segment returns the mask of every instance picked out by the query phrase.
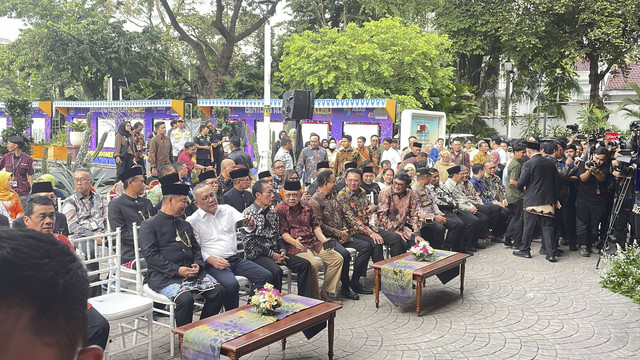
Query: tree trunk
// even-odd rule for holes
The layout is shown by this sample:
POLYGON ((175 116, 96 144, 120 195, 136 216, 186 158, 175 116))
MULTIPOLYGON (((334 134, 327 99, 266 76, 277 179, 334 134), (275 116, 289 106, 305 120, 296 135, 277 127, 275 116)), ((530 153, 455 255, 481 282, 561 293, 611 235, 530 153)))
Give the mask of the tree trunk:
POLYGON ((595 54, 591 53, 587 53, 586 56, 589 61, 589 80, 590 88, 589 101, 589 105, 593 105, 603 110, 606 110, 603 100, 600 95, 599 91, 600 83, 603 79, 606 72, 601 74, 599 71, 598 62, 598 58, 595 54))

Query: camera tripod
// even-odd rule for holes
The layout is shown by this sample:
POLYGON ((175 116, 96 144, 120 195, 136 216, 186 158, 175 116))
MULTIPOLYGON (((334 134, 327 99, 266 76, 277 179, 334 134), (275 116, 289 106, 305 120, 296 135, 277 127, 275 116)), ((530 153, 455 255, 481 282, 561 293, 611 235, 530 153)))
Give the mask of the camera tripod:
POLYGON ((614 205, 610 219, 609 227, 608 228, 602 247, 599 251, 598 255, 598 260, 595 268, 598 269, 603 255, 609 245, 610 240, 615 230, 615 224, 618 218, 620 211, 622 208, 628 191, 632 180, 632 176, 628 176, 622 181, 621 189, 619 195, 615 198, 614 205))

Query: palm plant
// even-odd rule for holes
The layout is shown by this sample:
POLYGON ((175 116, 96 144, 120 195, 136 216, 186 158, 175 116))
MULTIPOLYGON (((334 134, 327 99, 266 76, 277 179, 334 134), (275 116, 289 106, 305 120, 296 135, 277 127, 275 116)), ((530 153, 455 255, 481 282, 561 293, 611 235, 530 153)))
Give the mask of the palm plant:
POLYGON ((640 85, 633 83, 629 83, 630 87, 636 92, 636 99, 629 98, 625 98, 621 103, 619 108, 616 112, 622 111, 625 117, 640 120, 640 85))
POLYGON ((613 125, 609 124, 607 120, 611 112, 608 110, 603 110, 594 105, 589 105, 587 108, 583 109, 578 113, 580 120, 581 127, 581 131, 586 134, 603 134, 609 130, 615 130, 618 128, 613 125))

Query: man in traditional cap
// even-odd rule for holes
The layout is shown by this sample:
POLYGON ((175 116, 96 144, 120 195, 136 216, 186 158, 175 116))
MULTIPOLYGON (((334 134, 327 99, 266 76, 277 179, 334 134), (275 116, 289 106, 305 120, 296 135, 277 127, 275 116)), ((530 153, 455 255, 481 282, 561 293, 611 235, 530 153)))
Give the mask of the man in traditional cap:
MULTIPOLYGON (((320 173, 324 171, 333 171, 330 167, 329 161, 319 161, 317 165, 317 175, 318 177, 320 173)), ((319 182, 315 181, 311 183, 307 189, 306 193, 310 196, 314 195, 318 188, 318 183, 319 182)))
POLYGON ((461 180, 460 170, 461 171, 460 166, 455 166, 449 169, 448 168, 449 177, 444 185, 451 193, 458 203, 458 216, 463 216, 471 219, 472 217, 478 219, 475 230, 471 239, 466 245, 470 250, 477 249, 481 249, 486 248, 478 243, 478 239, 486 236, 488 232, 489 218, 485 215, 478 211, 477 207, 466 197, 458 185, 461 180))
POLYGON ((171 178, 178 180, 168 182, 171 183, 176 183, 180 182, 179 176, 176 172, 175 168, 170 164, 166 164, 158 167, 157 171, 158 179, 159 180, 155 180, 150 184, 151 188, 148 192, 146 197, 150 200, 154 207, 160 206, 162 195, 162 184, 167 182, 167 176, 172 174, 176 174, 171 178), (156 185, 154 186, 154 182, 156 185))
POLYGON ((272 283, 276 289, 282 291, 283 269, 279 266, 284 265, 297 274, 297 280, 298 294, 307 297, 311 297, 310 273, 311 265, 309 261, 299 256, 287 256, 286 246, 280 235, 280 219, 273 206, 275 192, 272 186, 266 179, 260 179, 253 185, 252 191, 256 201, 242 213, 251 218, 256 227, 252 229, 243 226, 237 233, 243 244, 245 258, 252 261, 266 269, 271 273, 272 283))
POLYGON ((294 256, 302 257, 311 263, 311 294, 315 298, 334 303, 341 304, 341 302, 333 299, 331 293, 336 294, 343 262, 342 256, 334 250, 335 242, 325 237, 309 204, 301 200, 302 196, 300 181, 287 181, 284 185, 284 201, 275 208, 280 218, 280 234, 287 244, 287 253, 289 257, 294 256), (322 289, 322 292, 319 288, 318 277, 318 263, 315 256, 320 256, 326 267, 322 289))
POLYGON ((327 154, 325 149, 319 146, 320 142, 319 135, 313 132, 310 136, 309 146, 305 147, 301 152, 296 167, 296 171, 300 173, 304 172, 303 179, 305 186, 309 186, 317 178, 317 164, 322 161, 327 161, 327 154))
POLYGON ((11 188, 20 196, 22 202, 26 201, 26 196, 29 194, 30 188, 33 183, 33 176, 34 172, 33 165, 33 158, 27 154, 22 152, 22 148, 24 147, 24 139, 20 136, 15 135, 7 138, 7 150, 9 151, 0 158, 0 170, 3 169, 14 174, 14 181, 11 188))
POLYGON ((409 247, 418 242, 423 240, 420 233, 419 218, 419 197, 411 188, 412 179, 404 172, 399 172, 394 178, 391 186, 380 192, 377 213, 377 226, 388 231, 394 232, 402 237, 409 247))
POLYGON ((221 171, 218 176, 217 181, 218 186, 217 195, 223 196, 226 192, 233 188, 233 179, 231 179, 230 172, 234 170, 236 166, 236 164, 233 160, 229 159, 225 159, 221 161, 221 171))
POLYGON ((346 180, 345 182, 346 177, 346 173, 351 169, 357 169, 358 167, 356 162, 347 162, 345 163, 344 164, 344 169, 343 176, 339 177, 339 179, 336 184, 336 192, 339 192, 343 190, 346 186, 346 180))
POLYGON ((118 178, 123 184, 125 191, 121 196, 108 203, 108 216, 111 232, 120 227, 121 231, 121 262, 131 269, 135 258, 133 238, 133 223, 139 224, 155 215, 156 211, 150 200, 143 197, 145 187, 142 168, 139 166, 134 166, 120 174, 118 178))
POLYGON ((531 258, 530 248, 533 235, 536 225, 540 225, 542 232, 542 240, 547 253, 546 260, 556 262, 555 254, 556 244, 554 240, 554 216, 557 199, 556 183, 557 177, 557 171, 554 163, 540 154, 540 143, 528 141, 526 146, 527 155, 530 159, 522 165, 522 171, 517 184, 519 190, 524 191, 523 205, 524 209, 524 227, 522 241, 522 246, 514 251, 513 255, 525 258, 531 258))
POLYGON ((240 169, 236 169, 230 172, 230 176, 234 183, 233 187, 223 195, 224 202, 234 208, 239 212, 242 212, 253 203, 255 199, 251 193, 247 190, 250 186, 249 169, 241 168, 240 169))
POLYGON ((341 207, 345 222, 350 236, 364 240, 373 245, 372 260, 376 262, 383 260, 383 253, 382 244, 386 244, 390 246, 391 256, 399 255, 405 251, 406 245, 401 236, 397 233, 378 228, 374 224, 370 222, 370 217, 375 214, 376 206, 370 202, 364 190, 361 186, 362 176, 361 172, 356 169, 349 169, 346 174, 346 179, 347 187, 338 193, 337 200, 341 207))
POLYGON ((316 182, 319 186, 317 191, 310 201, 311 206, 325 236, 337 241, 335 250, 341 254, 343 258, 343 265, 341 275, 341 281, 342 285, 341 294, 344 298, 355 300, 359 299, 358 293, 363 294, 372 294, 372 290, 366 288, 360 284, 360 278, 366 275, 367 268, 369 259, 373 249, 372 244, 362 239, 351 237, 348 232, 344 223, 340 204, 337 203, 335 188, 335 175, 330 171, 322 171, 318 176, 316 182), (358 253, 353 265, 353 276, 349 281, 349 272, 351 256, 346 247, 355 249, 358 253))
POLYGON ((261 289, 265 283, 272 281, 271 273, 257 264, 237 255, 238 240, 236 236, 236 229, 243 227, 254 229, 253 219, 246 217, 231 206, 217 203, 215 193, 212 188, 205 183, 196 185, 195 191, 197 211, 186 219, 191 224, 196 239, 200 246, 205 264, 205 270, 219 282, 225 288, 225 297, 224 302, 225 310, 230 310, 239 307, 239 284, 234 275, 245 276, 252 284, 250 293, 253 294, 255 289, 261 289), (245 219, 251 219, 245 224, 245 219))
MULTIPOLYGON (((375 173, 373 167, 368 165, 363 167, 363 171, 362 182, 361 186, 365 191, 370 200, 374 205, 378 205, 378 197, 381 191, 380 187, 378 183, 374 182, 375 173)), ((410 184, 407 185, 410 186, 410 184)))
MULTIPOLYGON (((30 198, 42 196, 46 197, 52 200, 54 204, 55 209, 57 204, 57 199, 51 182, 34 182, 31 189, 31 194, 30 198)), ((55 220, 52 231, 55 234, 61 234, 65 236, 69 236, 69 231, 67 221, 65 215, 57 211, 55 213, 55 220)), ((20 217, 13 221, 13 228, 25 227, 24 217, 20 217)))
MULTIPOLYGON (((270 185, 274 195, 273 202, 273 204, 279 204, 283 200, 280 194, 275 190, 273 176, 270 171, 266 170, 259 173, 258 174, 258 180, 263 180, 269 184, 270 185)), ((255 198, 255 193, 254 196, 255 198)))
POLYGON ((188 185, 167 183, 162 186, 163 196, 161 209, 155 216, 141 224, 140 235, 140 244, 143 255, 148 264, 147 281, 151 289, 164 295, 176 303, 175 314, 175 322, 178 327, 192 322, 194 303, 193 293, 197 293, 203 296, 205 301, 201 314, 201 319, 216 315, 223 306, 224 291, 222 286, 216 285, 216 281, 205 270, 205 263, 202 258, 201 249, 196 239, 190 224, 180 218, 184 213, 188 203, 188 196, 190 189, 188 185))
POLYGON ((224 204, 224 200, 222 196, 218 195, 218 184, 215 170, 211 170, 203 172, 198 176, 198 178, 199 182, 203 182, 212 187, 216 193, 216 197, 218 202, 218 204, 224 204))
POLYGON ((410 158, 415 158, 421 150, 423 145, 419 142, 418 141, 414 141, 411 145, 410 147, 411 151, 406 154, 403 159, 404 160, 406 160, 410 158))

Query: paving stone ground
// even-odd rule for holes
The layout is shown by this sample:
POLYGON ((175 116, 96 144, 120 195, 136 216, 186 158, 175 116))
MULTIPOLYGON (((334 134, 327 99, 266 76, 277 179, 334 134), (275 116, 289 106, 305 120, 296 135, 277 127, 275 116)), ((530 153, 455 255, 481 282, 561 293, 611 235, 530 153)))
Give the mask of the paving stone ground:
MULTIPOLYGON (((559 258, 558 263, 548 263, 536 250, 532 259, 517 258, 501 244, 491 244, 486 248, 467 260, 464 297, 459 294, 459 277, 444 286, 435 278, 428 279, 422 297, 422 317, 416 317, 415 310, 416 300, 396 308, 382 293, 380 307, 376 309, 373 295, 362 296, 359 301, 345 300, 336 317, 334 353, 337 359, 640 359, 640 308, 628 298, 603 289, 598 282, 599 276, 595 268, 597 254, 585 259, 572 252, 559 258)), ((242 358, 251 359, 327 359, 327 335, 325 330, 309 341, 300 333, 288 339, 286 351, 282 351, 278 342, 242 358)), ((167 328, 156 327, 154 359, 170 359, 167 328)), ((146 359, 144 351, 136 350, 116 358, 121 359, 146 359)), ((373 272, 369 271, 366 281, 367 286, 373 286, 373 272)), ((177 349, 175 358, 180 358, 177 349)))

